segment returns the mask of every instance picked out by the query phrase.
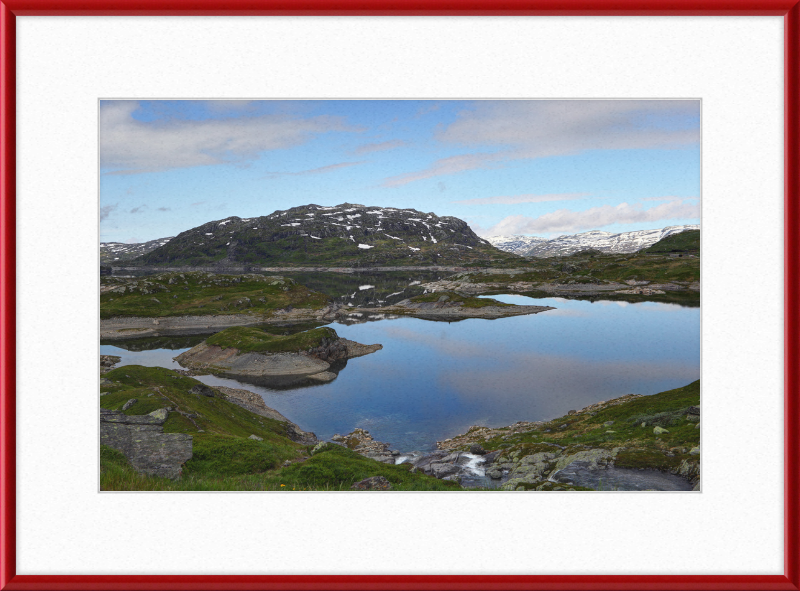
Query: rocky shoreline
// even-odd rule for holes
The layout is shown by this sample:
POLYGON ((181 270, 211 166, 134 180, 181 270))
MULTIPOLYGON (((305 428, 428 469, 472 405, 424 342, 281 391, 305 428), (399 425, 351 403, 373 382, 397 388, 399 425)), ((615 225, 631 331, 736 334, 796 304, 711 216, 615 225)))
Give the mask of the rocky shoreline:
MULTIPOLYGON (((331 440, 367 457, 386 463, 410 464, 412 472, 420 472, 445 480, 456 480, 464 487, 509 490, 555 491, 560 490, 619 490, 700 491, 700 446, 664 449, 661 456, 648 447, 646 451, 627 441, 611 441, 601 446, 570 443, 567 439, 563 444, 544 441, 526 441, 532 433, 541 434, 567 428, 567 424, 555 425, 564 420, 577 420, 593 417, 599 413, 644 398, 640 395, 632 394, 590 405, 551 421, 527 422, 521 421, 509 426, 496 428, 473 426, 466 433, 438 442, 436 452, 399 452, 391 450, 388 443, 376 442, 366 430, 358 429, 347 435, 336 435, 331 440), (636 463, 637 458, 644 459, 644 463, 636 463)), ((643 420, 641 429, 650 429, 656 444, 670 431, 658 425, 660 419, 657 414, 651 425, 643 420)), ((684 421, 699 429, 699 407, 691 406, 684 410, 684 421)), ((601 428, 613 427, 614 421, 602 423, 601 428)), ((608 428, 605 433, 614 434, 615 430, 608 428)))
POLYGON ((470 295, 477 295, 495 293, 499 291, 506 291, 517 293, 541 292, 552 296, 616 294, 625 295, 662 295, 668 292, 700 292, 700 282, 679 282, 675 281, 663 283, 644 281, 629 280, 623 283, 611 282, 581 283, 530 282, 520 281, 513 281, 513 274, 509 274, 509 282, 473 282, 462 280, 443 280, 422 284, 422 287, 434 292, 443 291, 453 291, 470 295))
MULTIPOLYGON (((368 431, 358 428, 345 435, 336 434, 327 442, 320 442, 314 433, 304 431, 280 412, 267 406, 260 395, 245 389, 209 386, 197 382, 189 394, 204 399, 221 398, 259 416, 278 421, 283 435, 293 442, 313 448, 312 456, 333 446, 344 447, 364 457, 384 464, 409 466, 409 472, 424 474, 440 480, 457 482, 464 488, 497 489, 512 491, 603 490, 700 491, 699 406, 685 404, 699 398, 699 381, 685 387, 649 396, 631 394, 593 404, 549 421, 521 421, 505 427, 472 426, 463 434, 437 442, 435 452, 394 451, 388 443, 375 440, 368 431)), ((178 479, 181 464, 191 457, 191 436, 163 434, 161 427, 172 411, 194 422, 199 415, 172 405, 138 418, 118 411, 102 411, 103 443, 123 452, 141 472, 178 479)), ((100 356, 101 389, 116 385, 101 375, 113 369, 120 359, 114 356, 100 356)), ((354 343, 354 355, 367 354, 372 347, 354 343)), ((120 408, 123 412, 142 400, 133 398, 120 408)), ((342 352, 342 348, 335 346, 326 349, 342 352)))
POLYGON ((272 315, 229 314, 201 316, 139 317, 116 317, 100 320, 100 338, 107 341, 156 336, 174 336, 212 333, 229 327, 269 325, 283 326, 311 322, 351 321, 360 314, 367 315, 376 320, 391 317, 407 316, 430 320, 460 320, 472 318, 495 319, 523 315, 528 315, 554 309, 548 306, 486 306, 477 308, 458 305, 458 302, 415 302, 404 300, 390 306, 367 308, 347 307, 333 304, 317 310, 305 309, 278 310, 272 315))

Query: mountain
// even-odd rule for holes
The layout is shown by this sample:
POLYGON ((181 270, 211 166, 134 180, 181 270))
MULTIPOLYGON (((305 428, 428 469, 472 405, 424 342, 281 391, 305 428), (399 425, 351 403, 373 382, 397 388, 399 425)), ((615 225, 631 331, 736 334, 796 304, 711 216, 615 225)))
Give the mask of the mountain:
POLYGON ((501 235, 489 237, 487 240, 498 249, 518 255, 525 256, 531 249, 548 241, 548 239, 533 236, 511 235, 507 236, 501 235))
POLYGON ((548 257, 569 255, 582 250, 593 249, 607 253, 633 253, 651 246, 669 236, 690 230, 699 230, 700 225, 683 225, 679 226, 669 226, 662 229, 645 230, 619 233, 614 233, 599 231, 592 231, 571 235, 563 235, 553 239, 548 239, 526 236, 494 236, 487 239, 490 243, 503 250, 524 256, 541 258, 548 257))
POLYGON ((349 266, 452 265, 499 265, 519 260, 517 256, 499 250, 475 234, 464 221, 454 217, 443 217, 415 210, 344 203, 333 208, 311 204, 273 212, 265 216, 250 218, 231 217, 207 223, 182 233, 165 243, 135 259, 131 264, 151 266, 196 266, 242 264, 277 266, 349 266))
POLYGON ((174 237, 168 237, 141 243, 128 244, 126 243, 110 242, 100 243, 100 264, 118 264, 122 262, 131 260, 137 257, 148 253, 157 248, 165 244, 174 237))

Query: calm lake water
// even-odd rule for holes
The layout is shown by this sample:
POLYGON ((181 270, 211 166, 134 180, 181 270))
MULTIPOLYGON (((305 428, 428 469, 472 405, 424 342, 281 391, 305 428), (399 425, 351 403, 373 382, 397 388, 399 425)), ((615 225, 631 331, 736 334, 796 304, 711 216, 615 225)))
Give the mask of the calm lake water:
MULTIPOLYGON (((375 439, 392 443, 392 448, 402 451, 435 449, 435 442, 465 432, 471 425, 504 426, 520 420, 532 421, 550 419, 593 403, 630 393, 651 394, 686 385, 700 377, 700 308, 649 302, 576 301, 559 298, 536 299, 512 295, 491 297, 509 303, 553 306, 558 309, 530 316, 494 320, 474 319, 448 323, 402 318, 352 325, 331 324, 340 336, 366 344, 381 343, 384 349, 367 356, 350 360, 334 382, 311 387, 278 391, 213 376, 197 377, 202 383, 248 389, 262 395, 267 405, 281 412, 305 430, 313 431, 322 439, 360 427, 369 430, 375 439)), ((130 351, 111 345, 101 345, 101 354, 120 355, 124 364, 179 368, 172 358, 187 348, 130 351)))

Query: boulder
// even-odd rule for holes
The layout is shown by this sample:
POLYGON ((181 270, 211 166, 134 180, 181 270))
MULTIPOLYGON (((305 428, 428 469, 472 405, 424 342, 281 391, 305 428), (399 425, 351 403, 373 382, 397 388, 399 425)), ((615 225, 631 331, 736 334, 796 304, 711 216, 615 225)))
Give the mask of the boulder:
POLYGON ((169 414, 166 409, 160 409, 148 415, 126 415, 121 412, 101 409, 100 419, 101 425, 101 444, 106 445, 123 453, 137 471, 154 476, 176 479, 181 476, 181 465, 192 457, 192 436, 178 433, 163 433, 163 425, 169 414))
POLYGON ((127 410, 139 401, 136 399, 130 399, 123 405, 122 410, 123 412, 127 410))
POLYGON ((203 384, 196 384, 190 391, 191 393, 208 397, 215 397, 215 391, 210 387, 203 384))
POLYGON ((263 441, 263 438, 258 436, 254 434, 252 434, 247 438, 249 439, 259 441, 263 441))
POLYGON ((358 490, 377 490, 382 491, 391 489, 391 485, 385 477, 381 476, 373 476, 358 482, 352 485, 351 489, 358 490))
POLYGON ((169 412, 166 408, 162 408, 145 415, 161 422, 158 424, 163 424, 168 417, 169 412))
POLYGON ((320 442, 314 446, 314 447, 311 451, 312 456, 331 448, 334 444, 327 442, 320 442))
POLYGON ((659 426, 655 426, 653 430, 654 435, 659 435, 668 433, 670 432, 666 429, 659 426))
POLYGON ((481 445, 476 443, 476 444, 471 445, 469 450, 471 454, 480 455, 484 455, 487 453, 483 448, 481 445))

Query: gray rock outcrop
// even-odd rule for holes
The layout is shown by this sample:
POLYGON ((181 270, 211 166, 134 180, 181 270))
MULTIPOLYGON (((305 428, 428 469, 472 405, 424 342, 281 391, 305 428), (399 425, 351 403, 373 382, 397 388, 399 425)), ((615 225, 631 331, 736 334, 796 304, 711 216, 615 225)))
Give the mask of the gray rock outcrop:
POLYGON ((344 436, 337 434, 330 438, 333 441, 339 443, 348 448, 364 456, 383 463, 394 464, 399 452, 389 450, 389 444, 374 440, 368 431, 358 428, 350 433, 344 436))
POLYGON ((355 490, 378 490, 382 491, 391 489, 391 485, 385 477, 381 476, 373 476, 365 479, 354 484, 351 488, 355 490))
POLYGON ((163 425, 169 413, 163 408, 146 415, 126 415, 119 411, 101 409, 100 414, 101 436, 101 444, 122 452, 137 471, 145 474, 174 479, 181 477, 182 465, 192 457, 192 436, 178 433, 163 433, 163 425))
POLYGON ((216 389, 224 395, 228 401, 256 414, 285 423, 286 435, 291 440, 304 445, 314 445, 319 441, 313 432, 306 432, 279 412, 267 406, 261 396, 247 390, 218 386, 216 389))
POLYGON ((117 356, 109 355, 100 355, 100 373, 101 375, 113 369, 115 365, 121 361, 121 357, 117 356))
POLYGON ((382 344, 364 345, 345 339, 324 339, 320 346, 305 351, 269 353, 255 352, 242 352, 232 347, 224 348, 203 342, 174 358, 183 366, 198 371, 203 371, 271 387, 288 387, 305 384, 309 380, 313 382, 330 382, 337 376, 336 364, 343 364, 349 358, 362 356, 382 349, 382 344))

